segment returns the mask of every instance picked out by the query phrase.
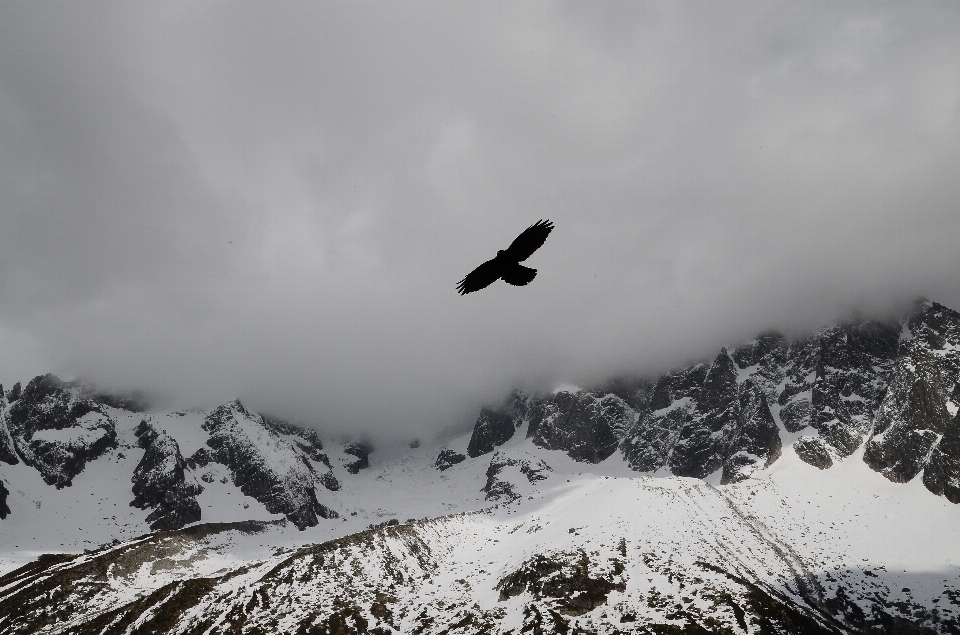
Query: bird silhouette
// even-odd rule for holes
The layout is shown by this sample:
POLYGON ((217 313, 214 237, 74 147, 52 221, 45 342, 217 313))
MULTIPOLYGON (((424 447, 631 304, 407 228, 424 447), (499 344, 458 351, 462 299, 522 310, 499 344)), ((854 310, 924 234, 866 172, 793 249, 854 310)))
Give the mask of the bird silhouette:
POLYGON ((541 247, 554 227, 551 221, 541 219, 521 233, 506 250, 498 250, 497 255, 494 259, 485 262, 472 271, 459 282, 457 288, 461 295, 480 290, 501 279, 514 286, 523 286, 534 280, 538 270, 519 265, 541 247))

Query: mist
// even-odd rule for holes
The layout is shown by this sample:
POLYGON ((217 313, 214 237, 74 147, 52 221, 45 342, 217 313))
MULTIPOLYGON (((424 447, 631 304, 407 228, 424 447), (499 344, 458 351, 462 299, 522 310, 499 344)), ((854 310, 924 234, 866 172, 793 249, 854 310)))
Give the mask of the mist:
POLYGON ((798 335, 856 314, 887 315, 922 295, 960 310, 960 9, 952 4, 778 3, 166 3, 0 3, 0 382, 6 386, 48 371, 118 390, 142 390, 168 407, 215 406, 237 396, 255 410, 294 419, 332 434, 365 434, 388 442, 430 437, 469 427, 481 404, 499 401, 514 385, 533 390, 592 383, 617 374, 653 375, 770 329, 798 335), (527 288, 498 284, 461 298, 456 282, 541 217, 556 223, 550 239, 525 263, 540 272, 527 288))

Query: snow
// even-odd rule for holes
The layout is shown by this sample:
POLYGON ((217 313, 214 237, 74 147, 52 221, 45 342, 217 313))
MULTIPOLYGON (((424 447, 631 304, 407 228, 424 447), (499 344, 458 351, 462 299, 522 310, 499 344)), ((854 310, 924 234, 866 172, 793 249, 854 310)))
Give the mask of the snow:
POLYGON ((92 411, 77 420, 77 426, 61 429, 46 429, 35 432, 32 437, 33 440, 64 443, 70 445, 82 445, 90 443, 103 436, 106 432, 105 428, 109 425, 108 418, 100 412, 92 411))
MULTIPOLYGON (((110 584, 117 597, 131 600, 174 580, 239 571, 222 590, 242 596, 254 582, 298 548, 353 534, 392 518, 399 520, 437 518, 416 530, 440 565, 428 574, 408 562, 409 572, 418 574, 418 595, 429 611, 443 612, 442 606, 472 604, 503 609, 502 628, 518 628, 522 621, 523 596, 500 601, 497 583, 535 555, 587 553, 593 567, 606 567, 623 539, 629 554, 625 591, 613 591, 605 607, 656 593, 682 595, 677 580, 664 573, 666 565, 701 569, 704 562, 752 579, 763 579, 796 596, 794 572, 805 572, 828 584, 830 577, 855 580, 862 585, 883 583, 891 589, 911 588, 911 598, 923 602, 943 592, 943 579, 956 580, 960 571, 960 544, 952 530, 960 524, 960 507, 926 491, 919 476, 907 484, 892 483, 862 462, 862 449, 822 471, 799 460, 786 437, 781 458, 738 484, 719 485, 719 472, 706 480, 640 474, 629 469, 619 450, 598 465, 575 462, 562 452, 543 450, 519 433, 496 450, 503 458, 550 466, 540 473, 547 478, 531 484, 518 465, 504 467, 496 477, 511 483, 520 497, 512 502, 491 503, 481 490, 492 455, 470 458, 440 473, 432 465, 441 447, 465 448, 468 436, 436 445, 424 444, 386 462, 371 454, 371 467, 350 475, 340 460, 332 462, 342 489, 323 493, 343 516, 300 531, 234 486, 227 469, 214 463, 193 472, 205 489, 199 497, 204 522, 276 521, 260 533, 224 532, 197 541, 171 542, 164 556, 130 571, 110 570, 110 584)), ((79 552, 146 534, 148 510, 133 509, 130 478, 143 453, 132 430, 145 415, 177 440, 185 457, 201 446, 203 413, 152 413, 117 416, 119 448, 88 464, 69 487, 59 490, 43 483, 37 471, 22 464, 0 467, 10 490, 11 515, 0 523, 0 574, 50 552, 79 552)), ((274 461, 289 460, 277 442, 237 416, 238 423, 274 461)), ((378 570, 372 555, 358 551, 354 555, 367 571, 378 570)), ((402 543, 384 542, 400 561, 410 557, 402 543)), ((303 603, 328 601, 305 588, 303 603)), ((668 624, 669 618, 651 609, 647 616, 668 624)), ((574 620, 584 625, 598 616, 589 613, 574 620)), ((699 596, 690 595, 692 606, 708 607, 699 596)), ((415 622, 400 624, 402 633, 414 630, 415 622)), ((720 575, 703 569, 705 581, 720 575)), ((334 457, 336 444, 329 443, 326 451, 334 457)))

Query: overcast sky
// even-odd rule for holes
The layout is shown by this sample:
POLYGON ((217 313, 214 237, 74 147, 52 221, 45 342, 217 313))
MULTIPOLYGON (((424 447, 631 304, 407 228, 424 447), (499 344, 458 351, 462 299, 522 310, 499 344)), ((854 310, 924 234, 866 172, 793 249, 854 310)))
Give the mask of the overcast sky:
POLYGON ((544 389, 624 372, 653 373, 703 357, 769 328, 800 334, 861 311, 880 314, 922 295, 960 310, 960 5, 953 3, 405 3, 2 3, 0 7, 0 380, 6 387, 45 371, 158 394, 174 405, 217 404, 238 396, 255 409, 297 418, 328 431, 364 431, 382 439, 422 437, 473 421, 479 404, 498 399, 514 384, 544 389), (461 298, 455 283, 541 217, 553 220, 557 229, 528 262, 540 275, 525 289, 501 283, 461 298))

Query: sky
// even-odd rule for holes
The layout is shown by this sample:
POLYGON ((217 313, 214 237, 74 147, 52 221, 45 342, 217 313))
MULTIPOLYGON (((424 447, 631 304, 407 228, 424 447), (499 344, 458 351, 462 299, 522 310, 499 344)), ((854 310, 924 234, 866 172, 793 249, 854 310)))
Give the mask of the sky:
POLYGON ((586 385, 617 374, 656 375, 773 328, 796 336, 859 314, 888 315, 922 295, 960 310, 960 6, 953 3, 435 2, 269 3, 0 3, 0 382, 7 386, 48 371, 118 390, 144 390, 165 407, 211 406, 239 397, 251 407, 338 434, 364 434, 387 442, 469 429, 481 404, 498 402, 514 386, 545 391, 562 384, 586 385), (540 272, 527 288, 499 284, 459 297, 455 283, 541 217, 557 227, 527 264, 540 272))

